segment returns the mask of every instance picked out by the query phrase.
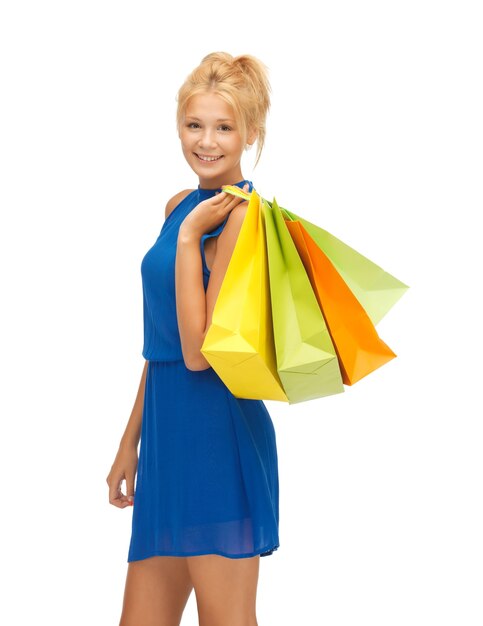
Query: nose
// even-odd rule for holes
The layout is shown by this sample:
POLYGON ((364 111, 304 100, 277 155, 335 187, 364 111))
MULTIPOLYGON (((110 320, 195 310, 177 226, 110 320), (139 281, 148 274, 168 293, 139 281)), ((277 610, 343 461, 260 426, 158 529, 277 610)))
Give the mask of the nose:
POLYGON ((205 128, 200 137, 199 142, 200 148, 210 150, 208 149, 213 149, 216 145, 216 140, 215 131, 209 128, 205 128))

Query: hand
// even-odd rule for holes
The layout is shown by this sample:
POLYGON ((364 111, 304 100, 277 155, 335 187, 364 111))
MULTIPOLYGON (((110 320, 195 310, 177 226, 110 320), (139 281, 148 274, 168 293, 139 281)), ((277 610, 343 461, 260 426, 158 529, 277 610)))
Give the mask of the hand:
MULTIPOLYGON (((223 192, 217 192, 214 196, 199 203, 186 217, 183 221, 180 228, 180 233, 193 236, 200 237, 205 233, 209 232, 223 222, 228 213, 238 205, 245 199, 223 192)), ((245 183, 242 190, 248 193, 249 189, 249 184, 245 183)))
POLYGON ((123 508, 134 504, 134 483, 138 462, 137 446, 120 446, 119 450, 106 480, 109 486, 109 502, 115 506, 123 508), (126 482, 126 496, 121 492, 121 485, 124 479, 126 482))

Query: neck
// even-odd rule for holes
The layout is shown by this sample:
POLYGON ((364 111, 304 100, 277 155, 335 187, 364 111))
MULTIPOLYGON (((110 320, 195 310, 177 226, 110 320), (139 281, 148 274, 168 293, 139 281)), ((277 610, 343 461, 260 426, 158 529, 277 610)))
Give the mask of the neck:
POLYGON ((242 173, 240 168, 227 173, 222 174, 216 177, 207 177, 199 176, 199 184, 202 189, 209 189, 216 190, 220 188, 225 185, 231 185, 241 181, 245 179, 242 173))

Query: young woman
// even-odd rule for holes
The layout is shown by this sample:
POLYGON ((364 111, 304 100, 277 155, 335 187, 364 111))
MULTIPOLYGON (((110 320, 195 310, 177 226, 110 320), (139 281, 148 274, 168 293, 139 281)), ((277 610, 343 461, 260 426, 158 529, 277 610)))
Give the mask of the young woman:
POLYGON ((137 397, 108 478, 110 504, 123 508, 133 504, 132 529, 121 626, 178 626, 191 591, 195 590, 200 626, 256 626, 256 596, 260 557, 272 554, 279 546, 278 526, 279 520, 278 464, 275 432, 271 418, 262 400, 236 399, 199 351, 211 322, 214 306, 249 203, 222 192, 223 185, 233 184, 251 192, 254 184, 244 179, 241 169, 242 153, 257 141, 257 163, 263 148, 270 87, 264 65, 252 55, 233 56, 221 52, 207 55, 182 85, 178 93, 177 125, 183 154, 200 181, 197 188, 181 191, 168 201, 162 231, 141 262, 144 316, 144 367, 137 397), (121 493, 121 481, 126 480, 126 494, 121 493), (140 439, 139 459, 136 451, 140 439))

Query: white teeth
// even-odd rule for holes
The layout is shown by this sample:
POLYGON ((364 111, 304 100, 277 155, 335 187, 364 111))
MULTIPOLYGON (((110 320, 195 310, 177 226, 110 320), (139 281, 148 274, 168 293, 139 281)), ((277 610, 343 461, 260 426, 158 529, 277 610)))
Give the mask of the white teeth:
POLYGON ((202 160, 209 161, 213 161, 217 160, 222 157, 221 156, 217 157, 205 157, 201 155, 196 155, 202 160))

